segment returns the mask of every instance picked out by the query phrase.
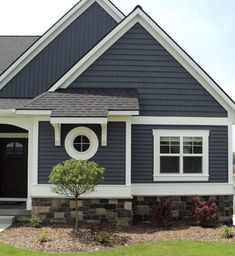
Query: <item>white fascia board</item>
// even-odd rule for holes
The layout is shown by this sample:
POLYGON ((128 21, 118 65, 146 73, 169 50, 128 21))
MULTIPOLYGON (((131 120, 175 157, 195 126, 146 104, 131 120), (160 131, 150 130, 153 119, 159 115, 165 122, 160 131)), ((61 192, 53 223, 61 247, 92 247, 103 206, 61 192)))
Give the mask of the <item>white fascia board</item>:
POLYGON ((137 116, 139 115, 139 111, 108 111, 108 115, 111 116, 137 116))
POLYGON ((39 116, 37 115, 44 116, 50 116, 52 111, 48 110, 16 110, 16 114, 18 115, 33 116, 39 116))
POLYGON ((76 5, 66 14, 39 39, 18 59, 0 76, 0 90, 21 70, 40 52, 51 42, 67 27, 83 13, 95 2, 96 2, 119 23, 125 16, 111 3, 107 0, 82 0, 76 5))
POLYGON ((108 49, 130 29, 134 25, 138 22, 170 53, 203 87, 229 112, 231 117, 234 118, 235 114, 235 105, 232 101, 215 83, 184 51, 157 25, 140 9, 138 8, 134 11, 114 29, 99 43, 59 80, 48 90, 53 92, 59 88, 66 88, 78 77, 108 49))
POLYGON ((199 195, 203 196, 216 195, 233 195, 233 184, 217 183, 169 183, 161 184, 157 183, 159 184, 132 184, 131 189, 131 191, 132 195, 139 196, 194 196, 199 195))
POLYGON ((64 117, 66 118, 51 118, 50 120, 51 124, 107 124, 108 121, 107 118, 84 118, 80 117, 78 118, 74 117, 68 118, 64 117))
POLYGON ((0 133, 0 138, 26 138, 30 137, 28 135, 28 133, 0 133))
POLYGON ((3 109, 1 110, 0 111, 0 115, 4 115, 9 114, 11 115, 16 113, 16 110, 14 109, 3 109))
POLYGON ((140 116, 136 117, 131 117, 132 121, 132 124, 137 125, 196 125, 205 126, 209 125, 218 126, 226 126, 231 124, 231 123, 228 118, 220 118, 200 117, 163 117, 140 116))
MULTIPOLYGON (((113 198, 117 199, 126 198, 132 198, 131 193, 131 186, 119 185, 100 185, 96 187, 94 192, 81 196, 80 198, 88 199, 93 198, 106 198, 110 199, 113 198)), ((32 190, 31 197, 50 198, 63 198, 65 197, 52 192, 51 189, 51 185, 46 184, 44 185, 34 185, 32 186, 32 190)))

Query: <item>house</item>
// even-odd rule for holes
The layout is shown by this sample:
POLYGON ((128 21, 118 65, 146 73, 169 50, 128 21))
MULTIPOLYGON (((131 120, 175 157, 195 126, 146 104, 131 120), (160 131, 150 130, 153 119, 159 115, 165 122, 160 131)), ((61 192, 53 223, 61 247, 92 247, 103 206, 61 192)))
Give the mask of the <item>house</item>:
POLYGON ((42 215, 49 221, 59 221, 70 220, 74 212, 74 202, 52 193, 47 180, 53 166, 70 158, 93 160, 106 169, 104 183, 98 186, 95 192, 83 196, 79 203, 79 219, 95 223, 101 220, 122 223, 133 221, 149 221, 149 208, 163 197, 169 197, 173 201, 175 218, 187 216, 187 208, 191 205, 194 196, 203 196, 216 199, 219 206, 220 221, 231 220, 233 201, 233 179, 232 126, 235 120, 235 103, 191 57, 160 27, 138 5, 127 17, 108 0, 82 0, 41 37, 0 37, 0 146, 0 173, 1 177, 0 190, 0 201, 26 202, 26 208, 36 214, 42 215))

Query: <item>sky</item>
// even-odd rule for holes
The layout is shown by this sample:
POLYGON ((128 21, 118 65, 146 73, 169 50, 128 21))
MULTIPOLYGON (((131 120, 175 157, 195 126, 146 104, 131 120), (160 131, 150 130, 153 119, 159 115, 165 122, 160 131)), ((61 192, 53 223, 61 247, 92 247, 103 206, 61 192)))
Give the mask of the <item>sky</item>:
MULTIPOLYGON (((235 0, 113 0, 113 3, 126 15, 133 10, 136 5, 140 5, 190 56, 194 58, 221 87, 235 100, 235 0)), ((1 0, 0 19, 0 35, 41 35, 72 7, 79 1, 77 0, 1 0)))

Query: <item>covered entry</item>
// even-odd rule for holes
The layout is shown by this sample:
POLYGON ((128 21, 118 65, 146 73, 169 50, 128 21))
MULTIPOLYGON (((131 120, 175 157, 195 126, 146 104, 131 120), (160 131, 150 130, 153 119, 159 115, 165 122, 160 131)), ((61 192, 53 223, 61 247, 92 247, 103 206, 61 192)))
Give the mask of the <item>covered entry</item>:
POLYGON ((9 125, 4 125, 0 124, 0 198, 9 199, 27 199, 27 177, 28 139, 28 135, 27 131, 17 127, 9 125))

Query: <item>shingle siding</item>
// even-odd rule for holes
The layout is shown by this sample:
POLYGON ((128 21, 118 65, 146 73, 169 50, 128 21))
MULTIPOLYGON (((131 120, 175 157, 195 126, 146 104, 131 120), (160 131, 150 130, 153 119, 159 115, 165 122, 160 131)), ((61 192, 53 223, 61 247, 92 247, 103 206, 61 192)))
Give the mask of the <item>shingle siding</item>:
MULTIPOLYGON (((108 143, 107 147, 101 147, 100 145, 98 150, 94 157, 91 159, 106 169, 105 173, 105 177, 104 184, 123 185, 125 184, 125 123, 120 122, 114 123, 108 123, 108 143)), ((38 178, 39 184, 48 184, 48 176, 50 173, 53 166, 66 160, 70 159, 64 148, 64 141, 65 137, 69 131, 73 128, 77 127, 79 125, 62 125, 62 147, 55 147, 54 135, 54 131, 52 127, 49 122, 39 122, 39 142, 38 165, 38 178)), ((97 135, 100 143, 100 138, 101 130, 100 125, 82 125, 88 127, 92 129, 97 135)))
POLYGON ((123 36, 79 77, 70 86, 70 88, 85 87, 106 88, 135 88, 138 90, 140 105, 140 115, 151 116, 180 116, 203 117, 227 117, 227 112, 190 74, 138 23, 123 36))
POLYGON ((174 126, 140 125, 133 125, 132 128, 132 183, 153 183, 153 138, 152 129, 180 129, 187 130, 185 129, 198 130, 210 130, 209 143, 209 183, 219 183, 228 182, 228 131, 226 126, 174 126))
POLYGON ((47 46, 11 80, 0 92, 0 97, 34 97, 50 88, 63 74, 67 71, 82 57, 101 39, 111 30, 117 25, 116 21, 101 7, 96 3, 95 3, 90 7, 47 46))

